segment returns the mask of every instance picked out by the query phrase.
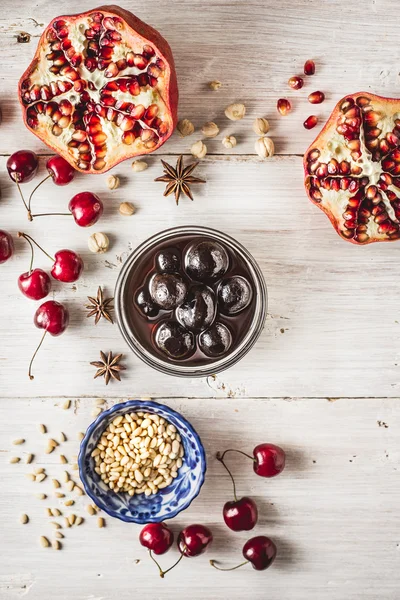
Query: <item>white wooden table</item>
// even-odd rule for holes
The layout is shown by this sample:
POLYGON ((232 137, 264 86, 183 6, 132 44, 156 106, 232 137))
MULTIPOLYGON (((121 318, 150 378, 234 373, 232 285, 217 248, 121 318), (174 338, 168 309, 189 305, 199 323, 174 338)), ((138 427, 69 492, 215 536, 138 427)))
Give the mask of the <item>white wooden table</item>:
MULTIPOLYGON (((340 97, 362 89, 393 97, 399 94, 398 53, 398 3, 394 0, 367 0, 350 4, 344 0, 262 0, 125 1, 122 5, 161 31, 173 47, 180 86, 180 118, 190 118, 198 128, 207 120, 216 120, 222 133, 207 143, 209 151, 198 170, 208 184, 194 188, 195 202, 182 201, 179 207, 162 196, 163 187, 152 180, 161 174, 160 157, 174 162, 180 153, 188 154, 190 144, 200 138, 199 132, 183 140, 174 135, 162 150, 148 159, 150 169, 134 175, 128 161, 112 171, 123 181, 118 191, 108 191, 105 176, 80 176, 67 188, 43 187, 36 198, 44 212, 65 204, 74 193, 87 189, 99 193, 107 206, 102 221, 89 232, 57 218, 27 222, 17 192, 4 169, 8 154, 25 147, 39 152, 43 162, 50 151, 23 127, 16 92, 18 78, 31 59, 43 27, 62 9, 48 0, 25 4, 3 0, 0 14, 1 104, 3 119, 0 129, 0 227, 13 233, 26 229, 52 251, 64 246, 79 250, 87 270, 76 285, 54 285, 54 298, 67 303, 72 317, 70 327, 61 338, 47 338, 35 363, 35 381, 28 381, 27 364, 41 333, 31 323, 36 304, 19 294, 16 277, 28 267, 28 245, 17 240, 15 258, 1 266, 0 355, 0 525, 0 599, 28 598, 32 600, 110 600, 140 596, 152 599, 281 600, 395 600, 400 586, 399 473, 400 446, 399 305, 400 243, 356 247, 339 239, 326 218, 307 200, 303 187, 301 156, 318 131, 306 132, 301 123, 311 112, 306 95, 318 88, 326 93, 326 101, 317 109, 322 123, 340 97), (111 295, 120 267, 131 248, 162 228, 185 224, 200 224, 222 229, 242 242, 260 263, 269 288, 269 314, 264 332, 255 348, 236 367, 209 380, 172 378, 151 370, 128 351, 115 325, 85 319, 85 296, 95 294, 99 284, 111 295), (207 555, 187 561, 161 581, 137 539, 139 528, 107 518, 107 528, 100 530, 90 515, 81 527, 67 530, 61 553, 39 547, 39 536, 53 534, 44 507, 56 505, 50 479, 35 485, 23 476, 42 465, 52 477, 61 476, 60 451, 70 458, 78 451, 77 432, 87 428, 96 399, 105 398, 108 406, 123 399, 144 396, 159 399, 183 413, 199 431, 208 454, 209 468, 204 489, 190 508, 171 523, 175 532, 189 522, 201 522, 213 528, 216 542, 207 555), (248 451, 262 440, 278 443, 287 450, 288 465, 283 475, 271 481, 258 479, 245 459, 234 463, 239 493, 252 495, 260 505, 261 517, 254 534, 268 534, 276 540, 279 555, 274 567, 260 574, 247 567, 229 574, 212 571, 207 559, 216 557, 233 566, 241 557, 241 546, 250 535, 232 533, 222 524, 221 505, 231 497, 230 481, 214 458, 216 451, 233 445, 248 451), (99 349, 125 353, 123 380, 105 387, 88 362, 98 359, 99 349), (252 120, 267 115, 278 154, 264 163, 255 156, 252 120), (286 81, 292 75, 300 73, 307 58, 315 58, 318 72, 299 93, 289 90, 286 81), (112 241, 107 255, 90 254, 86 238, 95 230, 105 231, 112 241), (50 456, 44 453, 45 440, 37 424, 45 422, 52 437, 64 431, 69 440, 50 456), (234 100, 246 103, 247 117, 237 124, 227 121, 223 109, 234 100), (283 96, 293 99, 294 111, 284 119, 276 114, 276 99, 283 96), (139 210, 131 219, 120 216, 117 208, 122 200, 133 201, 139 210), (8 463, 12 456, 30 453, 35 453, 34 465, 8 463), (231 152, 223 149, 221 138, 235 133, 239 143, 231 152), (218 78, 224 86, 212 93, 206 83, 218 78), (16 42, 21 30, 32 35, 29 44, 16 42), (25 446, 12 447, 13 438, 26 437, 25 446), (18 524, 21 512, 30 515, 28 526, 18 524), (47 501, 35 499, 34 492, 49 493, 47 501), (60 408, 65 399, 73 400, 69 412, 60 408)), ((91 9, 92 3, 72 0, 67 12, 91 9)), ((78 499, 73 511, 84 516, 85 497, 78 499)), ((175 550, 162 560, 168 566, 176 556, 175 550)), ((37 266, 46 266, 46 259, 38 256, 37 266)))

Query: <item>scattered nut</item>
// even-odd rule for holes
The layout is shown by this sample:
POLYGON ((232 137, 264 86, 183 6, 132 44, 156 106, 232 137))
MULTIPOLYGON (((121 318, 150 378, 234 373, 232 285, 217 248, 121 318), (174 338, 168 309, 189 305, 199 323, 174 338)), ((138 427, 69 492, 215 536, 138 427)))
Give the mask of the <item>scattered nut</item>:
POLYGON ((148 168, 148 164, 145 161, 137 160, 132 162, 132 170, 135 172, 141 172, 147 169, 148 168))
POLYGON ((63 482, 67 483, 70 479, 69 473, 66 471, 64 471, 63 476, 63 482))
POLYGON ((51 513, 53 517, 54 516, 57 517, 62 515, 61 511, 59 509, 55 508, 51 509, 51 513))
POLYGON ((32 481, 35 481, 37 479, 35 475, 28 473, 30 474, 25 474, 26 478, 32 481))
POLYGON ((48 444, 45 450, 45 453, 48 454, 52 453, 54 451, 55 447, 53 445, 49 444, 48 444))
POLYGON ((71 400, 67 400, 63 403, 62 407, 64 410, 68 410, 69 409, 71 404, 71 400))
POLYGON ((55 534, 54 534, 56 538, 63 539, 64 537, 63 533, 59 531, 56 531, 55 534))
POLYGON ((72 499, 68 499, 68 500, 64 502, 65 506, 70 506, 74 505, 75 501, 72 499))
POLYGON ((77 470, 79 470, 79 467, 77 463, 73 463, 72 465, 72 469, 76 471, 77 470))
POLYGON ((83 432, 78 432, 77 437, 77 438, 80 443, 83 439, 85 435, 83 432))
POLYGON ((40 424, 39 427, 40 432, 43 434, 47 433, 47 429, 45 425, 44 424, 40 424))
POLYGON ((227 118, 233 121, 241 120, 245 115, 246 111, 244 104, 239 103, 235 103, 230 105, 225 109, 225 114, 227 118))
POLYGON ((203 126, 201 130, 203 134, 207 137, 212 138, 217 136, 220 130, 216 123, 212 122, 208 122, 203 125, 203 126))
POLYGON ((97 523, 99 528, 101 528, 105 527, 105 519, 102 517, 98 517, 97 523))
POLYGON ((52 513, 52 509, 48 507, 45 510, 45 511, 48 517, 49 516, 53 516, 52 513))
POLYGON ((270 128, 270 126, 268 120, 264 118, 257 118, 253 123, 253 130, 257 135, 262 136, 268 132, 270 128))
POLYGON ((88 239, 88 247, 91 252, 96 253, 104 253, 108 251, 109 245, 109 237, 104 233, 102 232, 92 233, 88 239))
POLYGON ((42 536, 39 538, 40 544, 42 547, 49 547, 50 545, 50 543, 47 537, 43 536, 42 536))
POLYGON ((214 81, 209 82, 209 88, 214 91, 219 90, 222 85, 222 83, 221 82, 217 80, 212 80, 214 81))
POLYGON ((107 187, 111 190, 117 189, 118 188, 120 184, 120 180, 118 176, 113 175, 109 175, 107 179, 107 187))
POLYGON ((60 462, 63 464, 67 464, 68 462, 67 458, 63 455, 60 455, 60 462))
POLYGON ((268 137, 260 137, 255 143, 255 148, 257 155, 264 159, 274 156, 274 144, 272 139, 268 137))
POLYGON ((41 500, 43 500, 47 498, 47 495, 43 493, 39 493, 41 494, 36 494, 36 497, 41 500))
POLYGON ((84 521, 85 520, 81 517, 79 515, 76 519, 75 524, 77 526, 81 525, 84 521))
POLYGON ((77 485, 75 485, 73 489, 74 492, 78 494, 77 495, 81 496, 85 494, 84 493, 82 489, 83 488, 81 488, 77 485))
POLYGON ((68 480, 67 484, 66 485, 67 490, 71 492, 72 492, 73 488, 74 490, 75 484, 72 480, 68 480))
POLYGON ((48 441, 48 445, 53 447, 55 448, 60 444, 57 441, 51 438, 48 441))
POLYGON ((130 216, 134 214, 135 212, 135 208, 133 204, 129 202, 124 202, 120 204, 119 209, 120 214, 124 216, 130 216))
POLYGON ((65 496, 65 494, 60 492, 55 492, 54 494, 56 498, 64 498, 65 496))
POLYGON ((56 489, 61 487, 61 486, 60 482, 56 479, 52 479, 53 487, 56 488, 56 489))
POLYGON ((60 530, 62 526, 57 522, 55 521, 51 521, 50 523, 52 526, 53 527, 58 530, 59 528, 60 530))
POLYGON ((37 475, 45 472, 45 469, 42 467, 38 467, 34 469, 34 474, 36 474, 37 475))
POLYGON ((193 156, 200 159, 205 157, 207 153, 207 148, 205 144, 200 140, 199 141, 194 143, 191 147, 191 152, 193 156))
POLYGON ((96 399, 95 403, 97 407, 98 406, 103 406, 105 403, 105 399, 96 399))
POLYGON ((184 120, 179 121, 176 128, 178 132, 178 133, 182 138, 190 135, 194 133, 195 129, 194 125, 191 121, 187 119, 182 119, 184 120))
POLYGON ((231 135, 232 136, 227 136, 223 138, 222 143, 225 148, 230 149, 236 146, 237 142, 236 138, 235 137, 231 135))
POLYGON ((93 412, 91 413, 93 417, 96 417, 103 412, 103 409, 101 407, 97 407, 91 411, 93 412))
POLYGON ((52 546, 54 548, 52 549, 59 550, 63 547, 62 546, 59 540, 55 540, 52 542, 52 546))
POLYGON ((67 517, 64 518, 65 527, 69 528, 71 525, 69 521, 69 518, 67 517))
POLYGON ((17 439, 12 442, 14 446, 15 445, 20 445, 25 443, 25 439, 21 438, 19 439, 17 439))
POLYGON ((89 514, 89 515, 94 516, 96 513, 96 511, 92 505, 87 505, 86 509, 89 514))
POLYGON ((66 435, 62 432, 60 434, 60 438, 61 442, 66 442, 67 440, 67 439, 66 435))
POLYGON ((25 461, 27 463, 25 464, 30 464, 32 461, 34 457, 34 455, 32 454, 28 454, 25 461))
POLYGON ((27 524, 29 522, 29 518, 27 514, 22 514, 20 518, 20 523, 23 524, 27 524))
POLYGON ((76 515, 74 514, 72 514, 67 517, 67 518, 70 525, 70 526, 74 525, 76 517, 76 515))
POLYGON ((47 478, 45 477, 47 477, 45 473, 42 473, 38 475, 35 478, 35 479, 37 482, 41 482, 47 478))
POLYGON ((9 462, 11 463, 9 464, 14 464, 19 463, 21 459, 20 458, 15 456, 16 457, 12 457, 9 462))

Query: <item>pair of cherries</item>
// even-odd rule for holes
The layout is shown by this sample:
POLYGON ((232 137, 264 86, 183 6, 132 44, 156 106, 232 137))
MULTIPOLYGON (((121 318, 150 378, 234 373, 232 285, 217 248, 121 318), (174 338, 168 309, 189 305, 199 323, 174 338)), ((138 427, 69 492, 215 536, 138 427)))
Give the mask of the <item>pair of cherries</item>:
MULTIPOLYGON (((254 528, 258 520, 258 508, 253 499, 248 497, 237 498, 235 481, 231 472, 224 462, 225 455, 230 452, 236 452, 252 460, 254 473, 262 477, 271 478, 281 473, 285 466, 285 453, 283 449, 273 444, 267 443, 261 443, 254 448, 252 456, 238 450, 229 449, 222 453, 217 453, 217 458, 223 465, 227 471, 232 481, 233 487, 234 500, 226 502, 223 508, 223 517, 226 524, 232 531, 247 531, 254 528)), ((248 540, 243 546, 242 553, 246 561, 232 568, 220 568, 214 559, 209 563, 218 570, 228 571, 236 569, 250 562, 255 570, 266 570, 276 558, 277 550, 273 541, 266 536, 257 536, 248 540)))
POLYGON ((180 552, 180 557, 171 567, 164 571, 154 557, 153 554, 160 555, 164 554, 172 547, 174 540, 174 535, 170 528, 163 523, 149 523, 140 531, 139 540, 142 546, 148 548, 150 556, 159 569, 159 573, 162 578, 180 562, 183 557, 195 557, 204 553, 213 540, 212 532, 206 526, 199 524, 190 525, 181 530, 178 536, 177 545, 180 552))
POLYGON ((34 189, 30 195, 28 202, 26 202, 20 187, 20 183, 26 183, 32 180, 35 176, 37 172, 39 163, 37 155, 33 152, 29 150, 21 150, 12 154, 7 161, 7 169, 10 177, 16 184, 20 193, 23 202, 28 214, 28 219, 31 220, 35 217, 60 215, 73 217, 78 226, 87 227, 94 225, 102 215, 103 211, 103 203, 97 195, 90 192, 83 192, 75 195, 69 202, 69 213, 45 213, 31 214, 31 201, 35 192, 47 179, 51 178, 54 184, 58 186, 64 186, 70 183, 74 178, 76 172, 70 164, 63 158, 57 155, 51 157, 47 160, 46 167, 49 174, 34 189))

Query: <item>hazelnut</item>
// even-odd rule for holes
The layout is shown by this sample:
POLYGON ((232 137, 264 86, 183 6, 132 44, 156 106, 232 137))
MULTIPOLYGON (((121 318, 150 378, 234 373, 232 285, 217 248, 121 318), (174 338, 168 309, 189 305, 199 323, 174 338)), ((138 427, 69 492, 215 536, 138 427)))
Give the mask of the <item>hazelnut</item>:
POLYGON ((255 148, 257 155, 264 159, 274 156, 274 144, 272 139, 268 137, 260 137, 255 143, 255 148))
POLYGON ((137 160, 132 162, 132 170, 135 172, 141 172, 147 169, 148 168, 148 164, 145 161, 137 160))
POLYGON ((253 130, 257 135, 262 136, 268 132, 270 128, 270 126, 268 120, 264 118, 257 118, 253 123, 253 130))
POLYGON ((214 91, 218 90, 221 86, 222 85, 220 81, 216 80, 209 82, 209 88, 214 91))
POLYGON ((193 134, 193 133, 195 129, 193 124, 190 120, 186 119, 182 119, 184 120, 179 121, 177 125, 177 129, 178 133, 181 137, 185 137, 190 135, 193 134))
POLYGON ((100 233, 95 233, 90 236, 88 240, 88 246, 90 251, 94 253, 104 253, 108 250, 109 246, 109 240, 106 234, 99 232, 100 233))
POLYGON ((236 146, 237 142, 236 138, 235 137, 231 135, 232 136, 227 136, 223 138, 222 143, 225 148, 230 149, 236 146))
POLYGON ((225 113, 226 117, 233 121, 240 120, 245 116, 246 110, 244 104, 239 103, 235 103, 230 105, 225 109, 225 113))
POLYGON ((193 156, 200 159, 205 157, 205 156, 207 152, 207 148, 205 144, 200 140, 198 142, 194 143, 191 147, 191 152, 193 156))
POLYGON ((120 184, 120 180, 119 177, 112 175, 110 175, 107 179, 107 187, 111 190, 117 189, 118 188, 120 184))
POLYGON ((126 216, 130 216, 134 214, 135 212, 135 208, 133 204, 129 202, 124 202, 120 204, 119 209, 120 214, 126 216))
POLYGON ((201 130, 204 136, 212 138, 217 136, 220 130, 216 123, 212 122, 208 122, 203 125, 203 126, 201 130))

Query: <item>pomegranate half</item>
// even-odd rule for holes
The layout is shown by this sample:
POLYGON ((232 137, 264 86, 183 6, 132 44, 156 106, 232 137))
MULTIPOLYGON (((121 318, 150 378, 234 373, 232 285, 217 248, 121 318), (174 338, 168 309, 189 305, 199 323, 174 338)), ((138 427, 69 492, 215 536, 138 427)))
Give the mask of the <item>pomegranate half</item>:
POLYGON ((397 240, 400 236, 400 100, 381 97, 369 93, 361 92, 346 97, 337 104, 323 129, 304 155, 305 186, 310 200, 325 212, 341 237, 355 244, 367 244, 372 242, 397 240))
POLYGON ((19 81, 19 96, 26 126, 53 150, 66 159, 77 170, 88 173, 103 173, 121 161, 138 155, 150 153, 160 147, 171 136, 177 120, 178 89, 172 52, 166 40, 155 30, 127 11, 115 6, 104 6, 86 13, 59 17, 51 21, 41 37, 33 60, 19 81))

